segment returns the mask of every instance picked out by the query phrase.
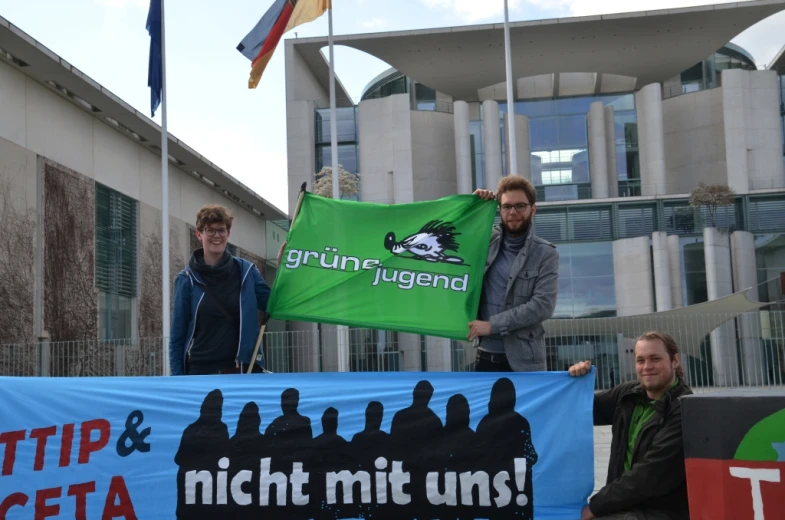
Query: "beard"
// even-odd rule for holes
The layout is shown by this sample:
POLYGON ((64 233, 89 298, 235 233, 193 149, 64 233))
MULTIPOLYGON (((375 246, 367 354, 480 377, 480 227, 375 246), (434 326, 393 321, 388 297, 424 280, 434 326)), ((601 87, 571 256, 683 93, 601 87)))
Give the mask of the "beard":
POLYGON ((674 380, 676 371, 672 370, 667 373, 662 373, 654 380, 650 380, 648 381, 641 377, 640 380, 641 387, 646 391, 657 392, 667 389, 674 380))
POLYGON ((503 218, 501 224, 503 229, 507 234, 515 236, 520 236, 524 234, 528 229, 531 223, 532 219, 532 215, 527 216, 529 217, 521 218, 520 220, 510 223, 506 222, 503 218))

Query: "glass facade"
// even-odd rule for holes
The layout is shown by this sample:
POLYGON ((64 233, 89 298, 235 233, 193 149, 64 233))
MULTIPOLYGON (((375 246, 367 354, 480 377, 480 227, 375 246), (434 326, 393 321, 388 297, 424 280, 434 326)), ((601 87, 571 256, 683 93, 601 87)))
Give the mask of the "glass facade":
MULTIPOLYGON (((703 239, 703 229, 709 224, 706 209, 691 208, 687 199, 561 206, 541 206, 534 219, 535 231, 539 236, 555 244, 560 254, 560 271, 559 294, 554 318, 604 317, 616 315, 615 289, 612 246, 614 240, 643 236, 649 237, 657 230, 680 236, 680 252, 682 277, 683 305, 693 305, 708 301, 703 239)), ((715 220, 717 226, 730 231, 745 230, 755 232, 759 245, 759 278, 761 282, 784 270, 779 268, 785 259, 785 194, 738 197, 735 204, 717 209, 715 220)))
MULTIPOLYGON (((620 195, 640 195, 640 173, 637 136, 637 122, 633 93, 626 94, 519 101, 515 102, 515 113, 528 116, 529 122, 530 147, 532 158, 532 180, 538 190, 538 200, 549 201, 591 199, 590 161, 588 147, 588 114, 591 103, 598 101, 614 108, 614 131, 617 172, 620 195)), ((503 126, 500 120, 503 154, 506 154, 506 144, 503 138, 503 126)), ((499 106, 501 115, 507 113, 507 104, 502 102, 499 106)), ((505 162, 503 160, 503 174, 507 175, 505 162)))
POLYGON ((133 337, 135 333, 133 307, 137 292, 138 268, 137 264, 138 238, 138 205, 137 201, 96 182, 95 189, 95 283, 98 294, 99 332, 101 339, 124 339, 133 337))
MULTIPOLYGON (((346 172, 359 175, 359 158, 357 124, 357 106, 336 108, 336 121, 338 152, 338 163, 346 172)), ((316 109, 315 114, 315 144, 316 148, 315 173, 319 173, 323 167, 332 165, 331 132, 330 109, 316 109)), ((349 198, 359 200, 361 193, 357 194, 349 198)))
POLYGON ((580 318, 611 317, 616 315, 615 289, 613 270, 612 242, 589 242, 587 243, 565 243, 556 245, 560 255, 559 292, 554 318, 580 318))
POLYGON ((721 71, 732 69, 754 70, 758 69, 753 58, 742 48, 730 43, 715 53, 684 71, 679 75, 680 85, 666 87, 664 94, 666 98, 707 89, 715 88, 721 85, 721 71))

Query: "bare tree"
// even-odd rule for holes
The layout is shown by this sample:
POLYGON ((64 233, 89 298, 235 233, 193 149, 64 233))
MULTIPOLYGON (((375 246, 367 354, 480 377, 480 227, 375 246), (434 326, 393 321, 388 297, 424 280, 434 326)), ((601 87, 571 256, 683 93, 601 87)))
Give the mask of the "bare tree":
POLYGON ((732 205, 735 201, 736 194, 733 189, 726 185, 717 184, 715 185, 708 185, 701 182, 692 191, 689 201, 691 206, 697 208, 705 207, 709 218, 710 227, 715 227, 717 211, 718 207, 732 205))
POLYGON ((0 328, 0 375, 34 376, 38 374, 38 350, 35 346, 34 325, 34 285, 35 227, 35 209, 27 207, 23 197, 15 197, 12 189, 15 176, 9 173, 0 174, 0 219, 4 227, 4 237, 0 244, 0 314, 2 321, 0 328))
MULTIPOLYGON (((324 166, 316 175, 313 190, 314 194, 324 197, 331 198, 333 191, 332 166, 324 166)), ((359 175, 347 172, 339 163, 338 167, 339 179, 339 190, 341 195, 345 197, 351 197, 357 195, 359 191, 359 175)))
POLYGON ((45 212, 44 218, 45 326, 53 341, 94 340, 98 337, 97 308, 97 293, 94 280, 95 188, 93 181, 67 169, 46 163, 44 188, 45 212))
POLYGON ((19 207, 19 201, 13 198, 11 176, 0 176, 0 220, 3 224, 4 236, 0 243, 0 316, 3 316, 3 324, 0 328, 0 343, 10 343, 14 342, 25 343, 34 341, 34 327, 33 323, 34 305, 34 288, 35 228, 36 224, 35 209, 26 207, 19 207))

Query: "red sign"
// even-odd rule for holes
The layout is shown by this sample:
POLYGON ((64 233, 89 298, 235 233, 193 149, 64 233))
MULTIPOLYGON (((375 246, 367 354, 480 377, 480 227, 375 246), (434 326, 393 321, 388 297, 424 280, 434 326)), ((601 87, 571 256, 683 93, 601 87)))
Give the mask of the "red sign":
POLYGON ((782 520, 785 509, 785 462, 759 462, 689 458, 686 461, 687 482, 689 499, 690 520, 782 520))

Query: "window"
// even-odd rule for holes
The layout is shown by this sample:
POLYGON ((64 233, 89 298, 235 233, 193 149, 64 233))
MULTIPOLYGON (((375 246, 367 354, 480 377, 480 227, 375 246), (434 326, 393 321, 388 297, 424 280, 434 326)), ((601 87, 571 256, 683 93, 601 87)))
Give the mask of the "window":
MULTIPOLYGON (((640 173, 637 137, 637 123, 633 93, 620 95, 592 96, 515 102, 515 112, 529 117, 530 146, 532 155, 532 179, 542 200, 549 201, 585 199, 591 197, 587 118, 591 103, 598 101, 614 108, 614 138, 617 150, 617 175, 620 181, 620 193, 638 196, 640 173)), ((507 112, 506 103, 500 103, 500 112, 507 112)))
POLYGON ((571 318, 616 316, 615 287, 613 268, 613 250, 612 241, 565 244, 556 245, 560 255, 559 290, 554 318, 571 318))
POLYGON ((654 204, 646 205, 619 205, 618 210, 618 229, 617 234, 618 238, 628 238, 642 236, 649 236, 656 231, 656 213, 654 204))
POLYGON ((95 283, 99 293, 99 330, 102 339, 125 339, 133 336, 135 328, 133 306, 137 293, 137 250, 138 238, 137 205, 136 201, 100 184, 96 183, 96 244, 95 283))

